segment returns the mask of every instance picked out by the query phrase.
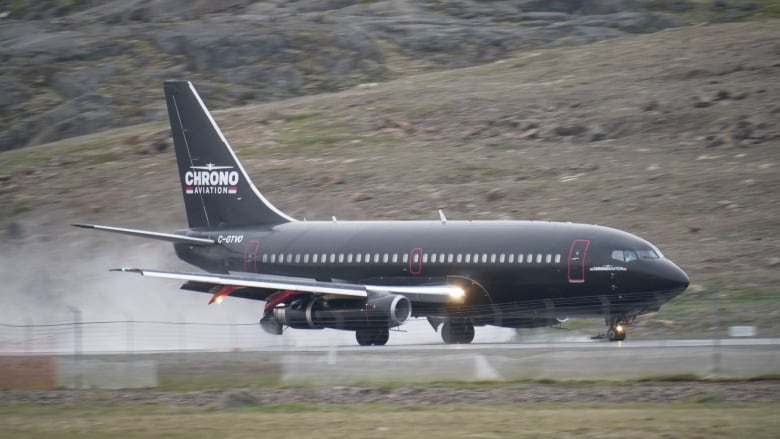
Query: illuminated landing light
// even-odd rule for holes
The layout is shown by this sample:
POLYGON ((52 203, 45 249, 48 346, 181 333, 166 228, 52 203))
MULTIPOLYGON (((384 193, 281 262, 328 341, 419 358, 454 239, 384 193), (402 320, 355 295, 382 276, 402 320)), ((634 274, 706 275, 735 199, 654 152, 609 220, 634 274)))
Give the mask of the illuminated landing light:
POLYGON ((624 327, 622 325, 618 325, 615 327, 615 331, 619 334, 625 333, 624 332, 624 327))
POLYGON ((220 295, 215 300, 215 301, 217 304, 221 304, 223 302, 224 298, 224 296, 220 295))
POLYGON ((460 287, 456 286, 451 286, 449 294, 450 299, 454 301, 462 303, 465 298, 466 293, 464 289, 460 287))

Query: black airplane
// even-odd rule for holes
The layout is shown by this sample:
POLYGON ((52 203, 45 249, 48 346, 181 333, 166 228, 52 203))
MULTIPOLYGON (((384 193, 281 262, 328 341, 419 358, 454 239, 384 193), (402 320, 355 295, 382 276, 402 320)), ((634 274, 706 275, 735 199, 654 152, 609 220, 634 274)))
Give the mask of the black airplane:
POLYGON ((446 343, 471 343, 477 326, 491 325, 512 328, 553 326, 570 317, 603 317, 607 326, 606 338, 613 341, 625 339, 625 327, 639 315, 659 310, 661 305, 684 291, 689 283, 687 275, 648 241, 626 232, 602 226, 547 221, 448 221, 441 210, 437 221, 296 221, 269 203, 248 176, 192 84, 186 81, 165 81, 164 87, 189 228, 172 234, 96 225, 77 226, 172 242, 179 258, 205 271, 197 273, 122 268, 116 270, 185 281, 182 289, 212 294, 209 303, 219 302, 227 296, 266 301, 260 325, 267 332, 281 335, 285 327, 307 329, 331 328, 355 332, 359 345, 386 345, 390 329, 401 325, 410 317, 425 317, 446 343))

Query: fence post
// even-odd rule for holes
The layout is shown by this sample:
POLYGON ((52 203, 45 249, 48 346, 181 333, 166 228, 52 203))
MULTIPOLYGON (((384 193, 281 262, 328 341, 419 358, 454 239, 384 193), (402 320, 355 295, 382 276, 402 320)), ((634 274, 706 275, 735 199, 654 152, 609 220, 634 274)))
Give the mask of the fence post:
POLYGON ((127 313, 126 328, 126 349, 128 354, 134 353, 134 324, 133 317, 127 313))
POLYGON ((70 311, 73 313, 74 319, 74 361, 76 364, 77 373, 75 379, 75 387, 78 389, 82 388, 83 384, 83 374, 81 357, 82 351, 82 331, 81 310, 75 307, 69 306, 70 311))
POLYGON ((713 306, 715 330, 715 334, 713 340, 713 370, 712 375, 716 377, 720 375, 721 371, 721 362, 720 339, 721 335, 720 328, 719 305, 718 294, 716 290, 713 294, 713 306))
POLYGON ((24 347, 25 355, 29 355, 32 351, 33 347, 33 338, 32 333, 33 329, 33 321, 29 319, 26 319, 25 326, 25 336, 24 347))
POLYGON ((179 329, 178 333, 179 337, 179 344, 178 348, 180 352, 184 352, 186 348, 186 322, 183 316, 179 315, 179 323, 178 325, 179 329))

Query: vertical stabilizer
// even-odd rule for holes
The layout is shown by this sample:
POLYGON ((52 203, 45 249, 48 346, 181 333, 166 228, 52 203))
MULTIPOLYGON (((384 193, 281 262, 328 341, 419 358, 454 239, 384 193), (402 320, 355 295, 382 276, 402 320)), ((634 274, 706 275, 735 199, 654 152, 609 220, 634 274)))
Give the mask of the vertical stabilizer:
POLYGON ((187 216, 190 228, 224 228, 240 226, 280 224, 294 220, 268 202, 250 179, 192 84, 188 81, 165 81, 164 88, 187 216))

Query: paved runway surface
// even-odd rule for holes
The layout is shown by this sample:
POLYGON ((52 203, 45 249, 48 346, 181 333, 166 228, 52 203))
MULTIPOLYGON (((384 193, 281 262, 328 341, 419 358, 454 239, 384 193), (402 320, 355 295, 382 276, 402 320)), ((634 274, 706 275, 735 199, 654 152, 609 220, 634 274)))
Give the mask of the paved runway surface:
POLYGON ((346 346, 292 348, 264 351, 264 354, 280 353, 284 382, 347 383, 376 380, 395 381, 469 380, 566 379, 580 380, 631 379, 685 375, 704 377, 750 377, 780 373, 780 339, 726 339, 722 340, 664 340, 621 342, 613 343, 603 341, 450 345, 436 344, 369 347, 346 346))

